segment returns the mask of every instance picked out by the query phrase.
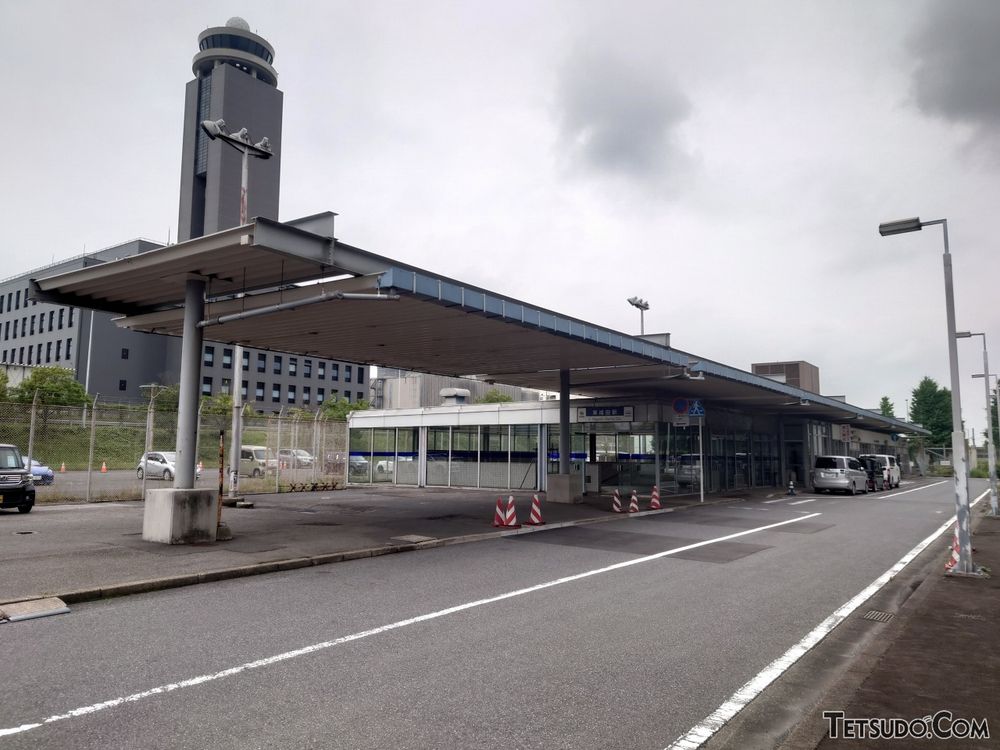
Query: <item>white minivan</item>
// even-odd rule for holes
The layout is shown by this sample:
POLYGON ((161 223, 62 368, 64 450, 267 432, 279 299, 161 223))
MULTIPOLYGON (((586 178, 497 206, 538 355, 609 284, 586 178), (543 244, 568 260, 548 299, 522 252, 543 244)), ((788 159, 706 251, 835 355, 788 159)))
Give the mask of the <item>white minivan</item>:
POLYGON ((239 470, 241 475, 253 478, 258 478, 270 473, 274 473, 277 461, 265 446, 245 445, 241 446, 240 455, 239 470))
POLYGON ((843 491, 855 496, 858 492, 867 492, 867 473, 858 459, 846 456, 816 456, 811 476, 813 489, 818 492, 824 491, 843 491))
POLYGON ((900 465, 895 456, 884 454, 862 454, 858 458, 872 458, 880 461, 884 466, 883 474, 886 482, 889 488, 896 488, 900 487, 901 473, 900 465))

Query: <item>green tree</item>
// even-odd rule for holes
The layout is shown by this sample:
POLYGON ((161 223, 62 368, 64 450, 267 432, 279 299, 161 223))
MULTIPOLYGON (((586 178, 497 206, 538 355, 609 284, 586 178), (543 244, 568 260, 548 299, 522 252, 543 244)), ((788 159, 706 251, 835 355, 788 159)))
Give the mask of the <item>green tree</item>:
POLYGON ((894 409, 894 405, 887 396, 882 396, 879 406, 879 411, 882 416, 895 417, 894 409))
POLYGON ((83 386, 75 379, 72 371, 59 367, 51 366, 35 367, 29 376, 9 391, 9 396, 12 401, 20 403, 31 403, 37 390, 39 403, 47 405, 80 405, 91 402, 83 386))
POLYGON ((932 432, 927 444, 934 447, 951 446, 952 423, 951 412, 951 395, 950 390, 939 386, 932 378, 925 376, 912 392, 911 407, 911 420, 932 432))
POLYGON ((494 388, 488 391, 481 397, 474 402, 477 403, 503 403, 512 402, 513 398, 509 395, 505 394, 494 388))
POLYGON ((203 415, 232 415, 233 399, 232 395, 220 393, 216 395, 203 397, 201 411, 203 415))
POLYGON ((8 377, 6 371, 0 369, 0 402, 6 402, 8 399, 8 377))
POLYGON ((320 412, 326 418, 337 421, 346 421, 351 412, 370 408, 369 401, 363 400, 352 403, 343 398, 326 400, 321 407, 320 412))

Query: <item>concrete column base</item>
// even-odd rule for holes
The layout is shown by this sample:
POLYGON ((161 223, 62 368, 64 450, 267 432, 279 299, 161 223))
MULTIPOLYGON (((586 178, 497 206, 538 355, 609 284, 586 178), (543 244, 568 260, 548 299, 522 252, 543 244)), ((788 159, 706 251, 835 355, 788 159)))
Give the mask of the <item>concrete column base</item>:
POLYGON ((168 544, 184 544, 216 541, 217 525, 217 491, 210 489, 151 489, 146 492, 142 537, 146 541, 168 544))
POLYGON ((573 504, 582 502, 583 498, 579 486, 579 479, 567 474, 550 474, 547 478, 546 502, 573 504))

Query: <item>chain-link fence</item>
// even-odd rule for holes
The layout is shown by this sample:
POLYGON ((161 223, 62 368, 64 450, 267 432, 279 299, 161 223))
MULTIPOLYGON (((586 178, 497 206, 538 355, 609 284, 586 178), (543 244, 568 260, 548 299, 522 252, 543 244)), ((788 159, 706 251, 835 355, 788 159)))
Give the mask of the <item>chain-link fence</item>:
MULTIPOLYGON (((55 406, 39 404, 0 403, 0 442, 16 445, 24 457, 32 459, 38 502, 69 500, 108 501, 141 499, 145 489, 171 487, 178 415, 173 411, 161 411, 137 404, 97 404, 88 406, 55 406)), ((347 478, 347 424, 310 414, 272 415, 246 414, 243 418, 240 469, 236 490, 239 494, 270 493, 321 487, 343 487, 347 478)), ((196 487, 215 488, 222 482, 225 495, 230 493, 230 453, 232 414, 199 414, 196 487), (224 466, 220 474, 220 443, 223 451, 224 466)))

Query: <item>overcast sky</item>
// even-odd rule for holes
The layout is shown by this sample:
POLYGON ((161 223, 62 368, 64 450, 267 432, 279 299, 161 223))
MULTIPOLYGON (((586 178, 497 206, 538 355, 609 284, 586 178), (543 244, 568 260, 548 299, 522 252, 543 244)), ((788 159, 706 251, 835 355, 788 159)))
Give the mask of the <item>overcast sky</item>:
MULTIPOLYGON (((941 227, 884 239, 876 233, 879 222, 913 216, 949 220, 959 330, 985 331, 1000 371, 999 231, 987 223, 1000 213, 1000 3, 990 0, 600 1, 239 2, 0 1, 0 44, 6 89, 0 126, 4 277, 137 237, 176 239, 183 97, 200 31, 237 15, 273 44, 284 102, 281 220, 333 209, 342 241, 613 329, 638 334, 640 314, 625 301, 635 294, 649 301, 646 332, 671 332, 674 346, 748 371, 752 362, 805 359, 820 368, 822 392, 871 409, 887 394, 901 417, 911 392, 925 374, 949 386, 941 227)), ((964 420, 979 433, 985 426, 984 401, 981 338, 959 341, 964 420)))

